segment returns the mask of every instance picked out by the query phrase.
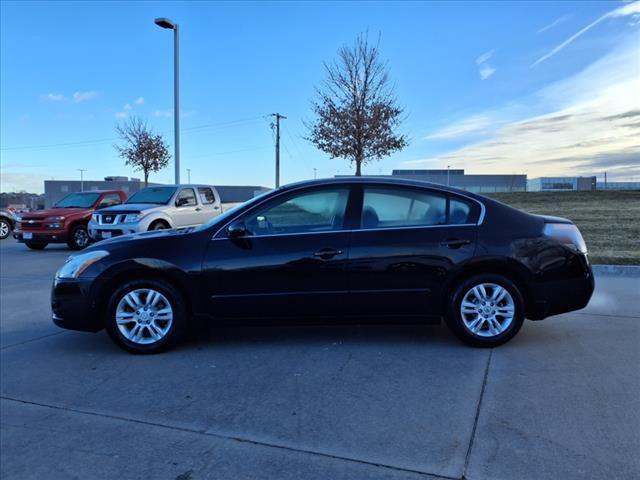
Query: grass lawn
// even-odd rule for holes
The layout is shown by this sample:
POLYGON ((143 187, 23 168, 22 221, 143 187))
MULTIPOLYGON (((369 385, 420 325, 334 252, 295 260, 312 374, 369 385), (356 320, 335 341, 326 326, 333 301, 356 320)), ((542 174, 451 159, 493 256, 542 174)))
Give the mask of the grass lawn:
POLYGON ((502 202, 531 213, 552 215, 568 218, 578 226, 587 244, 590 259, 593 264, 640 264, 640 191, 595 191, 591 192, 537 192, 495 193, 486 195, 502 202))

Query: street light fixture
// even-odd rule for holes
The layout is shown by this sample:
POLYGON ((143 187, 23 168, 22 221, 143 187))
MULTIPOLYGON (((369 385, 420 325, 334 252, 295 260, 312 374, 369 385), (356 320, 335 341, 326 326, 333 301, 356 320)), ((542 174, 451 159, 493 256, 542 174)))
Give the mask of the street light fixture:
POLYGON ((180 144, 179 121, 179 25, 167 18, 162 17, 154 19, 155 24, 162 28, 173 30, 174 34, 174 147, 175 151, 174 155, 175 161, 175 183, 180 184, 180 144))

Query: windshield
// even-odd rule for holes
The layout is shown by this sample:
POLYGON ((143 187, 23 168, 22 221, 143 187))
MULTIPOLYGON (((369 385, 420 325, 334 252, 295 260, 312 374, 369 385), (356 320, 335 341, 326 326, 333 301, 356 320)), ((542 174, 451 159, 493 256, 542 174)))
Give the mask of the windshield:
POLYGON ((150 187, 139 191, 132 195, 125 203, 130 204, 136 203, 161 204, 166 204, 169 202, 176 190, 176 187, 150 187))
POLYGON ((235 206, 229 210, 214 218, 208 222, 198 227, 197 226, 197 230, 204 230, 210 227, 219 222, 223 223, 235 214, 241 209, 243 209, 259 201, 264 197, 269 194, 273 193, 273 190, 264 192, 253 198, 245 202, 235 206))
POLYGON ((89 208, 94 205, 94 204, 100 195, 100 193, 72 193, 59 201, 55 204, 53 208, 89 208))

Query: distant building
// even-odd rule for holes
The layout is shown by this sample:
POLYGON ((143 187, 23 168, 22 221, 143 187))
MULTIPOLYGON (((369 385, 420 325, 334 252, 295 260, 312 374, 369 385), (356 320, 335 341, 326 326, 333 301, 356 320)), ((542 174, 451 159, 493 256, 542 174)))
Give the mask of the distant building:
POLYGON ((527 182, 527 190, 534 192, 573 191, 591 191, 596 190, 596 176, 580 177, 543 177, 532 179, 527 182))
MULTIPOLYGON (((116 176, 110 176, 101 181, 84 180, 83 185, 84 191, 101 190, 106 190, 110 189, 123 191, 129 196, 134 193, 145 187, 143 182, 139 179, 116 176)), ((45 180, 44 185, 44 208, 49 208, 58 201, 70 193, 81 191, 81 182, 78 180, 45 180)), ((215 185, 223 203, 241 203, 250 199, 257 195, 271 189, 260 186, 241 186, 215 185)), ((160 185, 156 183, 149 183, 149 186, 160 185)))
POLYGON ((527 178, 526 174, 465 174, 464 169, 454 169, 450 170, 442 169, 428 169, 408 170, 400 169, 392 171, 392 176, 396 177, 421 180, 434 183, 445 185, 477 193, 508 192, 524 192, 527 188, 527 178))
POLYGON ((612 182, 608 181, 607 183, 603 182, 597 182, 596 185, 597 190, 640 190, 640 182, 612 182))

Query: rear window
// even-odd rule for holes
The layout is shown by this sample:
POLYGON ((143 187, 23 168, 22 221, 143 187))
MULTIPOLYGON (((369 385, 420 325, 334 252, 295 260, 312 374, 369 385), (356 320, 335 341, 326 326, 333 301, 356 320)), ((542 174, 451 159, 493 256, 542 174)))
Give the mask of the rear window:
POLYGON ((200 187, 199 186, 198 191, 202 204, 211 204, 215 203, 215 197, 213 192, 211 188, 204 187, 200 187))
POLYGON ((461 224, 474 223, 470 222, 471 210, 471 206, 466 202, 457 199, 451 198, 449 208, 449 224, 461 224))

